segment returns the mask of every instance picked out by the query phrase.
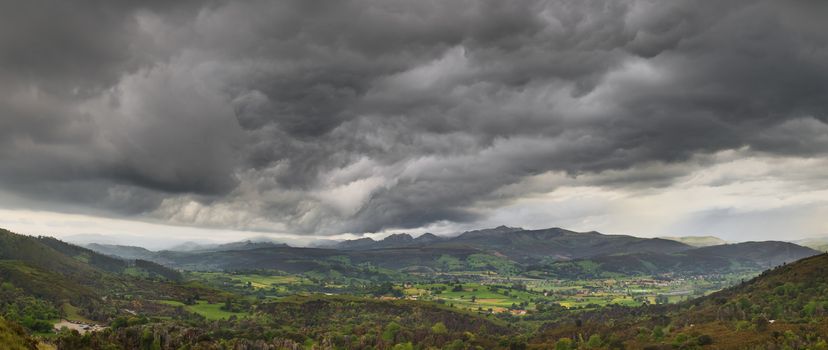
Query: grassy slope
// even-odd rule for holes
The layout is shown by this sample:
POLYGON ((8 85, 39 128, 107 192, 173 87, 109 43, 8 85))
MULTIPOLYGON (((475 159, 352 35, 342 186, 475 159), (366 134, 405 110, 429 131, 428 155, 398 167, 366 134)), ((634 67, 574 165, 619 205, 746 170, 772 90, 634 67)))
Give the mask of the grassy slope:
POLYGON ((37 342, 28 337, 25 330, 18 326, 8 322, 0 318, 0 348, 7 350, 32 350, 37 349, 37 342))

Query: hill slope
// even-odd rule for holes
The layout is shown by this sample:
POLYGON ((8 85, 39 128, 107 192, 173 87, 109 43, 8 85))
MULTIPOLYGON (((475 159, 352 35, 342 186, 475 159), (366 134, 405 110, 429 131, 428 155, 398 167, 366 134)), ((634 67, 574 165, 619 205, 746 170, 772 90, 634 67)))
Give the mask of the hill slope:
POLYGON ((129 301, 112 301, 119 298, 171 296, 192 293, 199 293, 208 296, 216 293, 205 290, 192 291, 190 287, 180 285, 181 276, 179 272, 149 261, 137 260, 130 262, 107 256, 51 238, 20 235, 0 229, 0 279, 3 283, 0 298, 0 311, 8 311, 15 315, 21 310, 27 313, 32 310, 24 309, 33 306, 63 310, 70 309, 94 320, 105 320, 120 312, 116 304, 129 301), (24 305, 19 301, 33 299, 24 305))
POLYGON ((637 308, 623 307, 608 308, 597 311, 582 313, 545 326, 534 342, 543 343, 580 335, 581 339, 588 338, 592 334, 609 335, 619 344, 624 344, 627 348, 672 349, 678 348, 749 349, 822 349, 828 347, 828 262, 828 254, 820 254, 769 270, 754 279, 705 297, 674 305, 657 305, 637 308))

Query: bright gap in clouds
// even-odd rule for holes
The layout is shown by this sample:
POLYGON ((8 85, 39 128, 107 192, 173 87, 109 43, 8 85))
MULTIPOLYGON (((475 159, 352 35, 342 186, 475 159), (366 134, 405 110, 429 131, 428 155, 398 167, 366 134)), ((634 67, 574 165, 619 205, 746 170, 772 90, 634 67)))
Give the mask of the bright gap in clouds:
POLYGON ((351 239, 357 237, 349 234, 321 237, 280 233, 214 229, 186 226, 181 226, 106 217, 43 211, 0 209, 0 227, 20 234, 52 236, 62 240, 80 244, 97 243, 140 246, 152 250, 162 250, 188 241, 203 244, 227 243, 249 239, 257 240, 264 239, 287 243, 294 246, 304 246, 323 239, 351 239))

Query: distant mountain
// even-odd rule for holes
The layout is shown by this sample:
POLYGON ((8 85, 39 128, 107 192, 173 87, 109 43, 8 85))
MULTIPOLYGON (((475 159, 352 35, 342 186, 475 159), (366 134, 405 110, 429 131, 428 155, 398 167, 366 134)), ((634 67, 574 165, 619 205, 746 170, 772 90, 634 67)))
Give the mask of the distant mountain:
POLYGON ((381 240, 365 238, 341 242, 331 248, 296 248, 273 242, 255 242, 250 240, 219 245, 194 247, 188 251, 163 251, 155 252, 127 247, 108 247, 107 254, 127 258, 139 256, 173 268, 192 270, 244 270, 269 269, 296 272, 317 271, 325 274, 335 271, 340 275, 365 277, 373 273, 372 268, 386 269, 384 273, 416 272, 431 273, 462 271, 495 271, 502 274, 526 273, 557 278, 609 277, 623 275, 646 275, 665 274, 694 275, 715 273, 754 272, 816 254, 815 250, 784 242, 751 242, 710 246, 699 248, 672 240, 657 238, 642 238, 624 235, 608 235, 595 232, 578 232, 557 228, 534 230, 501 226, 496 228, 464 232, 454 237, 441 237, 431 234, 424 234, 416 238, 406 233, 393 234, 381 240))
POLYGON ((474 254, 480 254, 478 250, 458 247, 432 248, 425 249, 414 247, 359 250, 347 250, 312 248, 303 248, 285 246, 249 250, 198 252, 179 252, 165 251, 159 252, 159 258, 173 262, 172 267, 190 270, 238 270, 271 269, 295 273, 311 271, 337 271, 342 274, 351 276, 355 274, 368 273, 376 268, 360 266, 367 263, 372 266, 395 270, 422 267, 429 269, 436 268, 440 263, 439 259, 447 257, 463 260, 474 254))
POLYGON ((606 235, 596 232, 581 233, 558 228, 535 230, 525 230, 521 228, 501 226, 494 228, 464 232, 456 237, 442 238, 432 234, 425 234, 415 239, 407 234, 396 234, 379 241, 368 238, 344 241, 334 247, 338 249, 349 250, 363 250, 413 247, 432 248, 465 247, 507 257, 520 263, 530 263, 545 260, 565 260, 617 253, 656 252, 670 253, 691 249, 691 246, 670 240, 641 238, 623 235, 606 235))
POLYGON ((688 236, 674 237, 666 236, 664 237, 659 237, 659 238, 676 241, 692 246, 697 247, 702 247, 718 245, 727 244, 727 241, 714 236, 688 236))
POLYGON ((347 240, 339 243, 333 246, 334 248, 341 249, 347 249, 345 250, 354 249, 369 249, 378 248, 376 245, 377 241, 371 238, 363 238, 352 240, 347 240))
POLYGON ((442 240, 444 239, 440 237, 431 233, 425 233, 415 238, 414 237, 414 242, 421 243, 430 243, 437 242, 442 240))
POLYGON ((721 256, 746 259, 761 264, 765 264, 765 268, 776 266, 801 259, 807 257, 820 254, 820 252, 810 248, 787 242, 775 241, 765 241, 761 242, 747 242, 699 248, 695 251, 708 255, 721 256))
POLYGON ((199 243, 191 241, 186 241, 168 248, 164 250, 175 251, 181 251, 183 252, 200 250, 215 246, 218 244, 207 244, 199 243))
POLYGON ((156 253, 145 248, 133 246, 116 245, 92 243, 85 245, 85 247, 98 253, 119 258, 132 260, 137 259, 141 259, 150 260, 155 258, 156 253))
POLYGON ((468 238, 475 237, 494 237, 513 232, 524 231, 524 229, 519 227, 508 227, 502 225, 494 228, 469 231, 467 231, 459 235, 458 237, 464 237, 468 238))
POLYGON ((642 238, 624 235, 607 235, 596 232, 578 232, 557 228, 534 230, 525 230, 517 228, 499 227, 495 229, 466 232, 441 244, 464 245, 506 256, 513 260, 523 263, 531 263, 543 260, 569 260, 609 254, 654 252, 661 253, 671 253, 691 249, 691 246, 678 242, 655 238, 642 238))
POLYGON ((363 238, 343 241, 331 246, 332 248, 349 250, 381 249, 386 248, 399 248, 417 246, 424 246, 433 243, 443 241, 444 239, 431 233, 426 233, 415 238, 406 233, 399 233, 390 235, 379 241, 369 238, 363 238))
POLYGON ((225 244, 221 244, 211 248, 202 249, 196 251, 215 251, 238 250, 247 250, 264 248, 283 247, 288 247, 288 245, 284 243, 245 240, 245 241, 227 243, 225 244))
POLYGON ((650 275, 665 274, 688 275, 760 271, 821 253, 818 251, 786 242, 766 241, 768 242, 751 242, 705 247, 668 254, 650 252, 644 253, 607 255, 578 260, 557 262, 535 269, 550 277, 577 279, 582 278, 609 277, 620 275, 650 275))
POLYGON ((84 246, 97 243, 97 244, 116 245, 141 247, 150 250, 157 250, 166 249, 172 245, 179 244, 182 242, 174 237, 166 237, 162 240, 150 235, 146 236, 140 236, 124 234, 111 235, 95 234, 78 234, 61 237, 60 239, 66 242, 77 245, 84 246))
POLYGON ((216 251, 239 250, 244 250, 264 248, 275 247, 282 247, 288 245, 284 243, 275 242, 264 239, 255 240, 251 239, 242 241, 219 244, 202 244, 194 242, 186 242, 172 247, 166 250, 170 251, 187 252, 205 252, 216 251))

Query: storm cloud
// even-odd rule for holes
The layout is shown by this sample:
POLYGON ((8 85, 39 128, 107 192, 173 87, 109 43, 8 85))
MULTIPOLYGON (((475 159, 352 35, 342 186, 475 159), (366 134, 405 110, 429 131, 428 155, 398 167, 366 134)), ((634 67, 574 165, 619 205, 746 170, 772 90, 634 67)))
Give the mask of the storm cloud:
MULTIPOLYGON (((755 159, 820 159, 828 153, 828 6, 824 1, 498 1, 494 0, 416 1, 411 0, 114 2, 113 1, 36 1, 0 5, 0 187, 38 208, 158 221, 171 224, 324 235, 418 228, 434 224, 486 222, 495 210, 563 186, 587 186, 613 190, 664 188, 687 180, 688 174, 732 160, 722 154, 737 154, 755 159)), ((802 193, 823 188, 823 180, 794 178, 802 193)), ((704 218, 730 212, 718 207, 713 215, 696 214, 692 227, 699 230, 704 218)), ((773 177, 785 180, 794 175, 775 170, 773 177)), ((742 180, 724 177, 723 185, 742 180)))

